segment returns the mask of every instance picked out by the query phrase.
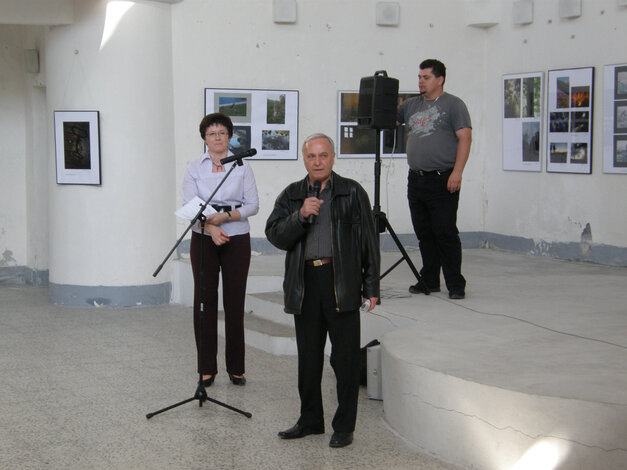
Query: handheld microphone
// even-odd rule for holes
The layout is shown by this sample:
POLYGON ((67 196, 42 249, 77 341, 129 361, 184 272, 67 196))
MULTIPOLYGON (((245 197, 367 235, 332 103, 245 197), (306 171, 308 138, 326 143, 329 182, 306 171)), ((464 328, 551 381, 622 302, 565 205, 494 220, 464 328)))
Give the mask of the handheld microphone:
POLYGON ((256 155, 257 151, 255 148, 252 148, 248 150, 231 156, 226 157, 220 160, 220 164, 224 165, 231 162, 256 155))
MULTIPOLYGON (((314 197, 319 198, 321 187, 321 182, 319 181, 314 181, 313 188, 308 193, 308 197, 314 197)), ((309 214, 307 222, 312 225, 315 221, 316 217, 314 214, 309 214)))

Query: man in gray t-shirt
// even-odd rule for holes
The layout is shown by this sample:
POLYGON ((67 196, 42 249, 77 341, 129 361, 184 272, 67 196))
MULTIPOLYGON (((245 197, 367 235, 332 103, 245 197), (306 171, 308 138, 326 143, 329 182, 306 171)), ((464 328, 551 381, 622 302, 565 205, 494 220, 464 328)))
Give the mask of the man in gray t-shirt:
MULTIPOLYGON (((472 138, 471 120, 465 104, 460 98, 444 92, 443 87, 446 75, 446 69, 443 63, 434 59, 427 59, 420 64, 419 82, 420 96, 407 100, 398 107, 397 124, 405 124, 407 128, 407 154, 410 169, 408 179, 408 198, 413 226, 420 243, 420 248, 423 264, 421 274, 431 291, 440 292, 440 268, 442 270, 451 299, 464 299, 466 282, 461 273, 461 243, 456 223, 458 203, 463 171, 469 155, 472 138)), ((423 292, 416 284, 409 287, 412 293, 423 292)))

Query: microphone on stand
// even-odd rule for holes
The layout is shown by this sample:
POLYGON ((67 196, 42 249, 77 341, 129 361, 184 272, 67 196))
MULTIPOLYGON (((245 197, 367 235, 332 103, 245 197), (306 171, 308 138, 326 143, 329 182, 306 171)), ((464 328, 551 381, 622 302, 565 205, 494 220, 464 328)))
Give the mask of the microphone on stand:
MULTIPOLYGON (((308 197, 314 197, 319 198, 321 187, 321 182, 319 181, 314 181, 313 188, 310 188, 309 192, 308 193, 308 197)), ((313 224, 315 221, 316 217, 314 214, 310 214, 307 220, 308 224, 313 224)))
POLYGON ((257 151, 255 148, 252 148, 248 150, 247 151, 232 155, 224 158, 220 160, 220 164, 224 165, 231 162, 256 155, 257 151))

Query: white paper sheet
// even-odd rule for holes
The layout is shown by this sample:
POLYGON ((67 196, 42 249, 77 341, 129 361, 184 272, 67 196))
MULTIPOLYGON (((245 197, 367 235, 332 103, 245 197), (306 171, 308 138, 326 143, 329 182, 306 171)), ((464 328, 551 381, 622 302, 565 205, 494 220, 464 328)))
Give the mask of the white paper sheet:
MULTIPOLYGON (((192 220, 198 212, 201 205, 205 202, 197 196, 195 197, 175 212, 175 215, 181 218, 188 220, 192 220)), ((207 217, 218 212, 210 205, 208 205, 202 213, 207 217)))

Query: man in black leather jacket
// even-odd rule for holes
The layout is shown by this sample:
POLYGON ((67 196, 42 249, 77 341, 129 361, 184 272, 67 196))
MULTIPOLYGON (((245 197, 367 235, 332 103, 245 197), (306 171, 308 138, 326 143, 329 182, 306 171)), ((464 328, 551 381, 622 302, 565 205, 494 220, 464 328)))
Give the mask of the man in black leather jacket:
POLYGON ((323 134, 314 134, 306 139, 303 148, 303 158, 308 175, 302 180, 290 184, 277 198, 274 208, 267 221, 265 233, 271 244, 285 251, 284 306, 287 313, 294 314, 298 354, 298 386, 301 403, 300 418, 293 427, 279 433, 279 438, 290 439, 325 433, 321 389, 321 383, 327 331, 332 344, 331 364, 337 379, 338 406, 332 424, 334 432, 329 444, 332 447, 344 447, 352 442, 356 418, 360 367, 360 307, 365 300, 371 302, 368 311, 373 309, 379 297, 379 271, 380 261, 373 216, 367 193, 356 181, 342 177, 332 171, 335 157, 333 140, 323 134), (315 190, 315 182, 319 182, 318 194, 315 190))

